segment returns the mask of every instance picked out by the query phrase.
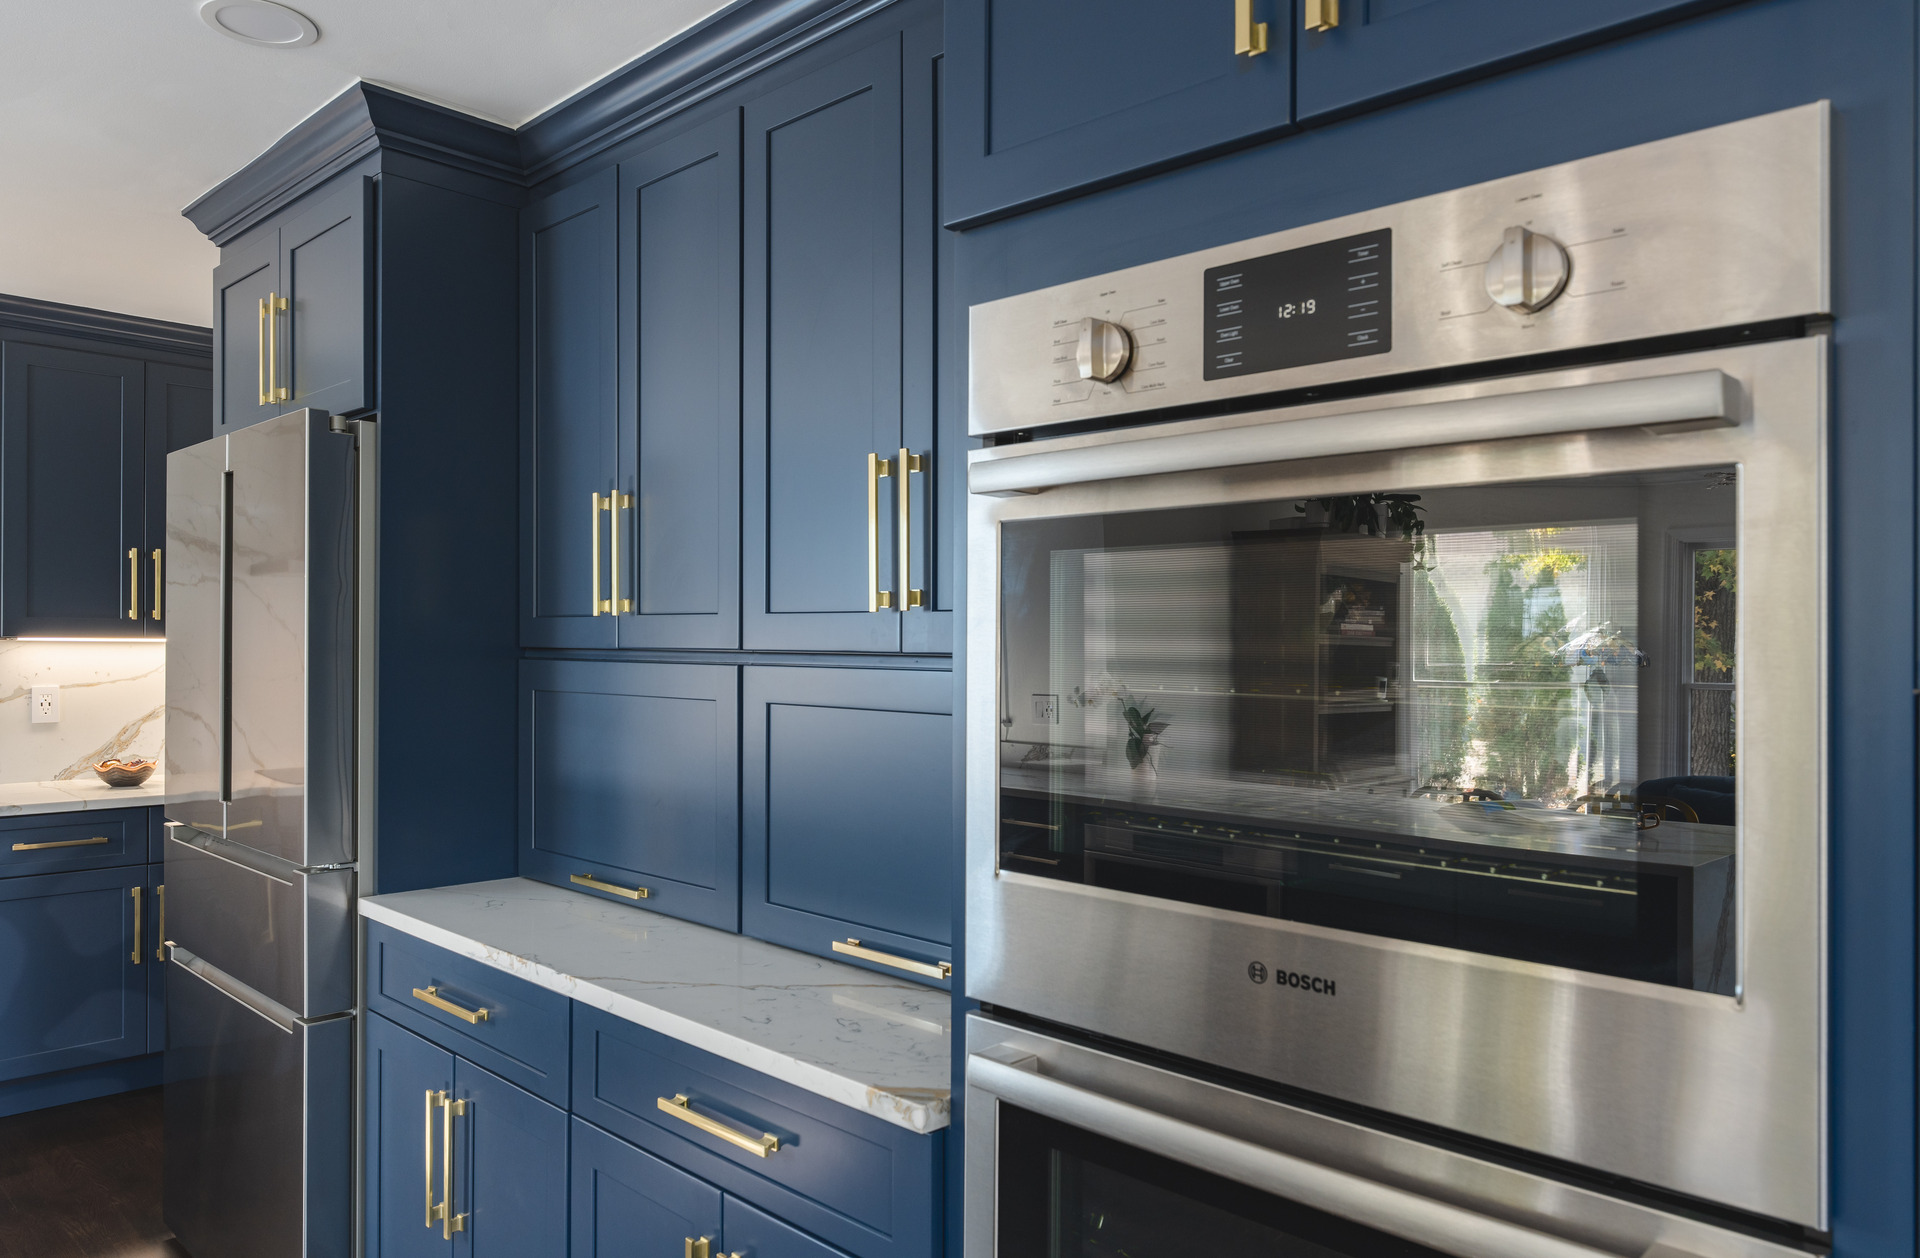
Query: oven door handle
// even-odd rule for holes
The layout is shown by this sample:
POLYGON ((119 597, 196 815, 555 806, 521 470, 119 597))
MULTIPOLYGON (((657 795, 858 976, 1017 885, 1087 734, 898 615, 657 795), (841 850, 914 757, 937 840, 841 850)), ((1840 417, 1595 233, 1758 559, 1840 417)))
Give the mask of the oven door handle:
POLYGON ((1036 1113, 1397 1236, 1449 1252, 1487 1258, 1628 1258, 1620 1254, 1596 1249, 1258 1145, 1090 1091, 1038 1073, 1038 1060, 1012 1045, 968 1055, 968 1085, 1036 1113), (1021 1056, 1019 1065, 995 1059, 1002 1056, 1021 1056))

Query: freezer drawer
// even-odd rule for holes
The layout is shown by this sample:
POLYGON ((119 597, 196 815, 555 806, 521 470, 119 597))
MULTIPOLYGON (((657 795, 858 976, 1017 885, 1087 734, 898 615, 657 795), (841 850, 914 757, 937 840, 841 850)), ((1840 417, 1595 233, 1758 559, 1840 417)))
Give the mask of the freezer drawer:
POLYGON ((164 1219, 194 1258, 345 1258, 350 1248, 351 1079, 352 1015, 314 1022, 301 1021, 238 986, 184 949, 176 948, 168 968, 169 1046, 166 1053, 164 1219))
POLYGON ((166 850, 169 939, 304 1019, 347 1011, 353 1006, 352 904, 353 870, 302 871, 235 844, 183 827, 174 827, 166 850))

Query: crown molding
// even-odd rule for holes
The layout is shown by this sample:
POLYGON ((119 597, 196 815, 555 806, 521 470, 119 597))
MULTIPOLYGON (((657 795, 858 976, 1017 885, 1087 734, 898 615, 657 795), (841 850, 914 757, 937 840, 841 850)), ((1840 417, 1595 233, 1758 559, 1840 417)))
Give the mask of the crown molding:
POLYGON ((87 340, 144 352, 161 352, 211 358, 212 350, 212 330, 208 328, 0 293, 0 333, 21 332, 87 340))

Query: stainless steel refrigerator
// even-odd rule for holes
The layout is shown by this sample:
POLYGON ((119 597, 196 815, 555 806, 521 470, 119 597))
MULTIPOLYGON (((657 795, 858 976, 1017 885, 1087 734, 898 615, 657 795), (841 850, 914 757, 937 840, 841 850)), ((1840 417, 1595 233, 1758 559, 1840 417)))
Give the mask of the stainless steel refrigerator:
POLYGON ((165 846, 168 951, 164 1206, 166 1221, 194 1258, 343 1257, 350 1252, 356 844, 355 665, 358 450, 355 427, 303 409, 174 453, 168 458, 166 603, 168 840, 165 846))

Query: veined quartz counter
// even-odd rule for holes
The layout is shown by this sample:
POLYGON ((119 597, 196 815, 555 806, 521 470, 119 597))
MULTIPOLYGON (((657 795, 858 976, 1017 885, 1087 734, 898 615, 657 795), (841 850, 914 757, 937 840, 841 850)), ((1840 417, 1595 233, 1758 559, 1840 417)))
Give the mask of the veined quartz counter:
POLYGON ((164 778, 156 774, 138 787, 112 788, 95 778, 0 784, 0 816, 22 816, 77 811, 151 806, 169 802, 164 778))
POLYGON ((929 1132, 949 1125, 952 1000, 947 993, 768 943, 532 881, 516 878, 362 898, 362 916, 914 1132, 929 1132))

